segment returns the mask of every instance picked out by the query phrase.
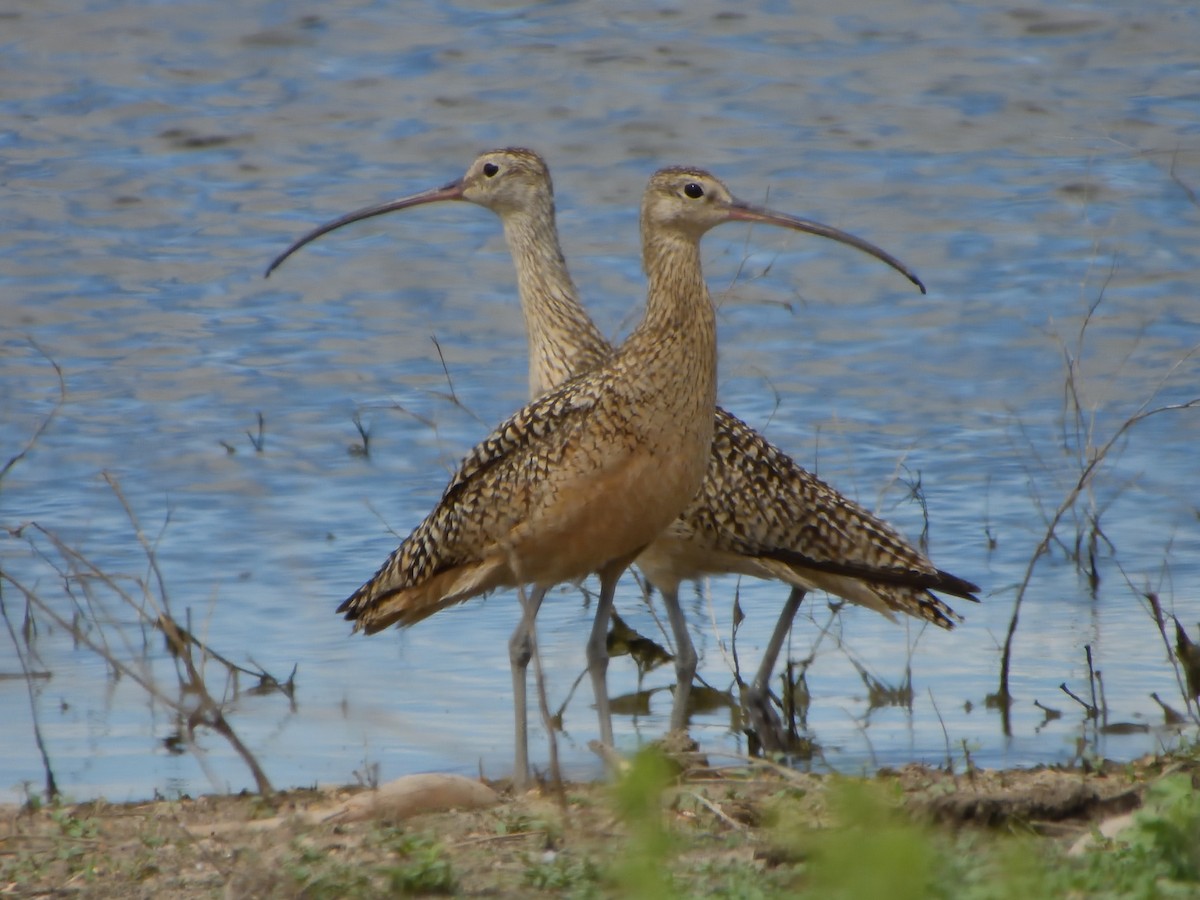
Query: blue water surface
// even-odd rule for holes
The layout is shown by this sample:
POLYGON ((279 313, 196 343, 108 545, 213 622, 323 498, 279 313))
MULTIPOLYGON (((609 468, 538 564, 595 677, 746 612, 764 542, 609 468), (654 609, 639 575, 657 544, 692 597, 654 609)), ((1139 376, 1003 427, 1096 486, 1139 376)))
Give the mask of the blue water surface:
MULTIPOLYGON (((178 676, 160 635, 141 622, 167 605, 202 640, 237 664, 295 678, 295 702, 206 663, 211 689, 229 699, 228 718, 278 786, 348 781, 377 762, 383 777, 430 769, 505 775, 512 760, 507 638, 518 616, 511 592, 451 608, 407 632, 355 638, 333 611, 435 503, 456 460, 526 398, 525 337, 501 228, 489 213, 460 203, 370 221, 312 244, 264 282, 265 264, 312 225, 365 204, 446 183, 488 146, 531 145, 553 166, 565 250, 595 321, 617 339, 635 324, 643 295, 635 211, 646 176, 663 164, 710 167, 741 197, 854 231, 906 260, 930 286, 926 296, 868 257, 791 233, 726 226, 705 239, 706 274, 720 308, 721 401, 825 479, 917 539, 927 523, 931 558, 983 587, 981 605, 956 604, 967 620, 949 635, 808 599, 787 654, 810 662, 808 732, 823 752, 812 765, 850 770, 915 762, 1018 766, 1069 761, 1081 750, 1127 759, 1177 742, 1152 694, 1184 713, 1185 698, 1146 595, 1194 631, 1200 616, 1200 409, 1164 410, 1125 428, 1130 417, 1200 398, 1199 11, 1182 4, 867 2, 801 9, 792 4, 611 5, 603 18, 581 1, 533 4, 337 2, 303 13, 290 3, 52 1, 6 14, 0 41, 0 465, 34 444, 0 479, 0 595, 11 631, 0 635, 0 799, 17 800, 45 784, 35 723, 60 788, 74 798, 126 799, 253 786, 247 769, 220 737, 201 728, 189 753, 172 753, 178 676), (1061 505, 1055 537, 1030 574, 1012 650, 1010 733, 989 707, 1019 584, 1061 505), (1101 675, 1109 723, 1133 723, 1133 733, 1101 734, 1059 684, 1090 700, 1086 647, 1101 675), (896 686, 911 666, 912 706, 871 709, 861 671, 896 686), (356 417, 370 433, 370 456, 357 453, 356 417), (120 675, 73 630, 128 667, 120 675)), ((685 594, 704 679, 722 690, 753 669, 786 594, 780 585, 716 577, 685 594), (734 595, 747 616, 733 641, 734 595)), ((551 706, 566 704, 560 748, 569 776, 599 777, 590 688, 578 686, 591 605, 576 586, 553 592, 538 620, 551 706)), ((671 673, 648 673, 649 712, 617 717, 617 744, 628 751, 666 729, 671 673)), ((716 762, 747 752, 739 726, 720 710, 695 716, 691 731, 716 762)), ((660 615, 627 577, 617 607, 631 626, 665 643, 660 615)), ((618 657, 608 670, 612 695, 638 690, 636 667, 618 657)), ((533 725, 533 759, 545 765, 545 731, 533 725)))

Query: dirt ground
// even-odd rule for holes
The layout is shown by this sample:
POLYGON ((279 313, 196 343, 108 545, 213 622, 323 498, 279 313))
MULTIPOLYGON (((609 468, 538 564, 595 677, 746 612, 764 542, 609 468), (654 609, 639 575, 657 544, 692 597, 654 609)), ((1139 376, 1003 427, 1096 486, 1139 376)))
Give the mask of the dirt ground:
MULTIPOLYGON (((766 763, 717 770, 698 765, 672 774, 648 832, 634 820, 612 784, 567 784, 559 791, 547 786, 514 797, 502 783, 489 786, 447 775, 413 804, 411 792, 395 801, 371 803, 372 793, 360 788, 286 791, 268 800, 255 795, 215 796, 112 805, 100 801, 67 806, 0 808, 0 897, 334 897, 440 893, 472 897, 623 896, 606 881, 606 870, 643 850, 657 829, 671 836, 671 868, 683 878, 716 871, 758 882, 758 896, 787 895, 760 889, 794 883, 803 862, 779 835, 779 803, 817 827, 827 818, 827 791, 841 777, 799 773, 766 763), (460 808, 414 812, 450 803, 460 808)), ((881 773, 865 781, 881 784, 905 815, 937 829, 1019 827, 1048 840, 1070 843, 1100 821, 1136 809, 1146 785, 1169 769, 1191 764, 1150 759, 1134 763, 1073 770, 983 771, 957 775, 919 765, 881 773)))

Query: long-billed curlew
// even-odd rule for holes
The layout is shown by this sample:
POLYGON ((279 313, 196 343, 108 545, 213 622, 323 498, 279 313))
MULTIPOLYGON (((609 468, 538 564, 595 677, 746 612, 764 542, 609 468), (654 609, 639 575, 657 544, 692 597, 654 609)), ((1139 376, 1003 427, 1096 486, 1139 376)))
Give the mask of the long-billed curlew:
MULTIPOLYGON (((662 591, 676 638, 679 684, 671 725, 682 727, 686 714, 686 694, 694 673, 695 655, 677 600, 680 581, 708 572, 737 571, 761 577, 780 577, 795 586, 769 653, 751 689, 766 710, 766 685, 783 637, 806 588, 822 586, 890 615, 890 609, 909 611, 949 627, 953 612, 927 592, 927 587, 959 587, 968 596, 973 587, 934 568, 886 526, 815 479, 737 419, 718 410, 715 441, 704 488, 685 513, 638 560, 649 579, 662 591), (862 582, 872 571, 878 576, 876 582, 862 582)), ((536 394, 572 374, 609 360, 613 352, 582 309, 559 248, 549 174, 539 157, 529 151, 505 150, 482 154, 464 178, 435 190, 350 213, 307 234, 274 260, 271 270, 302 245, 342 225, 374 215, 438 200, 465 199, 488 207, 500 214, 517 267, 531 349, 530 390, 536 394)), ((870 245, 815 223, 767 213, 767 218, 732 213, 728 218, 764 221, 832 237, 870 252, 909 275, 898 262, 870 245)), ((524 618, 510 642, 516 705, 522 706, 529 637, 524 618)), ((538 585, 529 604, 535 613, 546 587, 538 585)), ((605 609, 598 610, 591 648, 596 641, 605 609)), ((524 712, 518 710, 518 746, 524 712)), ((743 203, 729 209, 750 210, 743 203)))

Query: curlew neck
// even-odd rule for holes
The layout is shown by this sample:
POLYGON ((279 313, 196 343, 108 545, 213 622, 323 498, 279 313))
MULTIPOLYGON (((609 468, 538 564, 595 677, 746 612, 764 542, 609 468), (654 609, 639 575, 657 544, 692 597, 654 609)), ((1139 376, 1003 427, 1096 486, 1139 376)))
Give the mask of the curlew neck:
POLYGON ((643 219, 643 261, 648 281, 647 305, 643 321, 630 336, 625 346, 630 352, 647 354, 651 358, 670 355, 677 363, 659 375, 664 390, 674 392, 681 406, 680 413, 687 415, 696 407, 708 408, 709 424, 715 407, 717 354, 715 315, 703 276, 698 238, 670 229, 649 229, 643 219))
POLYGON ((516 267, 518 287, 529 344, 529 380, 531 397, 537 397, 579 373, 592 369, 611 356, 611 347, 582 307, 559 243, 552 198, 547 197, 529 209, 508 209, 501 215, 507 244, 516 267))

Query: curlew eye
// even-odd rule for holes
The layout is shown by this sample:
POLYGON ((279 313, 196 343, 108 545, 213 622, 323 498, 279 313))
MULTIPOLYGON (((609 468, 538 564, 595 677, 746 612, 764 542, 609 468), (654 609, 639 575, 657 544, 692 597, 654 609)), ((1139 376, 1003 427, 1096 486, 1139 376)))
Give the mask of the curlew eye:
POLYGON ((698 199, 704 196, 704 190, 702 186, 695 182, 689 182, 684 186, 683 191, 686 196, 692 199, 698 199))
POLYGON ((485 176, 489 178, 493 177, 501 170, 497 164, 488 162, 484 165, 482 170, 485 176))

